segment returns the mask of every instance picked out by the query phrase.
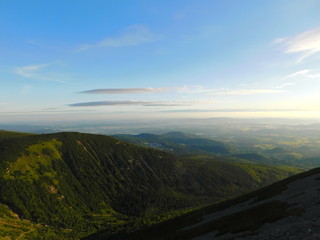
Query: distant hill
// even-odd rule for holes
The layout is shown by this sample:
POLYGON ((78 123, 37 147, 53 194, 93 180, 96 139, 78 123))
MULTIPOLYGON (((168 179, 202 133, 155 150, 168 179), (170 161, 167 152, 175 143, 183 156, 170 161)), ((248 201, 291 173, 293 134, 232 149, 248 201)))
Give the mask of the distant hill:
MULTIPOLYGON (((276 183, 243 196, 227 201, 202 208, 188 213, 184 215, 160 224, 154 226, 143 231, 136 232, 126 236, 119 237, 118 239, 135 240, 191 240, 203 240, 212 239, 216 240, 229 239, 250 240, 273 239, 281 240, 294 239, 298 239, 311 240, 320 239, 320 200, 319 196, 320 176, 320 167, 306 172, 302 173, 276 183)), ((97 234, 91 238, 86 239, 110 239, 97 234)))
POLYGON ((113 137, 117 138, 124 141, 136 144, 155 148, 167 151, 172 151, 178 154, 228 154, 229 150, 227 146, 222 142, 216 141, 211 139, 203 138, 193 134, 187 134, 180 132, 171 132, 164 134, 160 135, 145 133, 137 135, 129 135, 124 134, 120 135, 113 135, 113 137))
POLYGON ((240 154, 235 154, 231 155, 231 157, 240 158, 238 159, 243 159, 251 161, 253 161, 261 163, 269 163, 271 160, 265 156, 261 154, 257 153, 238 153, 240 154))
POLYGON ((8 131, 0 130, 0 141, 2 140, 16 138, 21 138, 29 135, 33 135, 35 134, 25 133, 21 133, 8 131))
POLYGON ((242 194, 279 180, 295 173, 297 169, 289 169, 256 165, 230 163, 217 160, 197 160, 178 156, 162 151, 150 148, 141 147, 106 136, 77 133, 63 133, 36 135, 21 134, 1 131, 0 136, 0 216, 7 216, 1 219, 0 236, 10 238, 15 238, 32 240, 41 239, 77 239, 103 230, 106 236, 113 236, 124 231, 131 232, 146 226, 167 220, 210 202, 216 202, 242 194))

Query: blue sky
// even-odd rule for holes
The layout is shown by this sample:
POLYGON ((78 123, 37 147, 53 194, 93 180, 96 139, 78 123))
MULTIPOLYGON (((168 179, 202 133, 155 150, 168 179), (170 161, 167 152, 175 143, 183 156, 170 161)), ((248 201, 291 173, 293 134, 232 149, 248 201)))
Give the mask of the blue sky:
POLYGON ((0 122, 5 123, 30 121, 93 120, 116 119, 198 117, 295 117, 320 118, 320 1, 314 0, 224 0, 177 0, 173 1, 139 0, 108 1, 62 0, 48 1, 38 0, 1 0, 0 8, 0 122))

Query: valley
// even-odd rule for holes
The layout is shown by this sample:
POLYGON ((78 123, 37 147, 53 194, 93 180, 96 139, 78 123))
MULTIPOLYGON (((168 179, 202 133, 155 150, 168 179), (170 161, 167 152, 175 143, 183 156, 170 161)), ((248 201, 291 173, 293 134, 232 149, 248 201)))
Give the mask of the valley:
MULTIPOLYGON (((213 239, 217 240, 228 239, 250 240, 273 239, 285 240, 288 239, 302 239, 309 240, 318 239, 320 230, 319 226, 320 206, 319 191, 320 169, 317 168, 306 172, 299 174, 258 190, 234 199, 202 208, 150 228, 118 239, 134 240, 141 239, 174 240, 187 239, 200 240, 213 239)), ((99 234, 87 239, 109 239, 104 237, 103 234, 99 234)))
MULTIPOLYGON (((161 137, 165 140, 169 151, 156 149, 151 146, 139 146, 110 137, 101 135, 77 133, 30 134, 0 131, 0 202, 3 207, 3 215, 10 220, 1 231, 2 236, 11 239, 64 239, 79 239, 98 232, 104 232, 104 238, 114 239, 185 214, 214 202, 219 202, 244 194, 302 171, 302 169, 293 167, 263 165, 230 157, 228 147, 224 143, 181 133, 169 133, 161 137)), ((146 136, 154 140, 160 137, 151 134, 146 136)))
POLYGON ((116 1, 42 0, 0 0, 0 240, 320 240, 320 67, 320 0, 237 0, 116 1))

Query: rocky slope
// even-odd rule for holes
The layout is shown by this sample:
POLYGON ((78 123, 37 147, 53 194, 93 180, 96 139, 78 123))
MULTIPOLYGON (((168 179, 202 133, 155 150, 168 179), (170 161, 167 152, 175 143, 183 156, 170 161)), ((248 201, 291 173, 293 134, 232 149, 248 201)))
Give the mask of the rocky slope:
POLYGON ((198 210, 172 220, 141 232, 137 232, 121 239, 153 239, 180 240, 184 239, 201 240, 268 240, 275 239, 279 240, 296 239, 313 240, 320 239, 320 167, 304 173, 299 174, 256 191, 238 198, 198 210))

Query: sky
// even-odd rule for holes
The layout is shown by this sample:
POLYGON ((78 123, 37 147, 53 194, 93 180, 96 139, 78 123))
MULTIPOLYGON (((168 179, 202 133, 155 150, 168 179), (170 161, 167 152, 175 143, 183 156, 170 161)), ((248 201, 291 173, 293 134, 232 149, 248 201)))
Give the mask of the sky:
POLYGON ((201 118, 222 117, 257 118, 261 117, 306 118, 320 119, 320 1, 316 0, 178 0, 93 0, 89 1, 83 0, 0 0, 0 123, 74 121, 164 118, 201 118))

